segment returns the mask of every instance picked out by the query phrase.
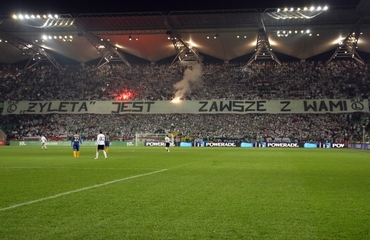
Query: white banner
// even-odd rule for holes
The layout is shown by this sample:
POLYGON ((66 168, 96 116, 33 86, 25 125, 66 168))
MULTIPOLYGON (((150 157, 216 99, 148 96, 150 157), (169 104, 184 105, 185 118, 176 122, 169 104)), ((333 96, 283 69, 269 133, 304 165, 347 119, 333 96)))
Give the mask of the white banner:
POLYGON ((190 100, 174 102, 172 101, 18 101, 5 101, 2 115, 17 114, 119 114, 167 114, 178 113, 201 114, 249 114, 253 113, 264 114, 284 114, 307 113, 314 113, 318 114, 335 113, 369 112, 369 107, 368 100, 352 99, 320 99, 316 100, 198 100, 190 100))

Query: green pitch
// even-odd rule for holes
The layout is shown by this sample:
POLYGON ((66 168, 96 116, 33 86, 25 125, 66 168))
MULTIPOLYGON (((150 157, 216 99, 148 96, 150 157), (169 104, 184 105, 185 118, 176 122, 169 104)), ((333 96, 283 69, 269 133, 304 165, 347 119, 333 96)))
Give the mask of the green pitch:
POLYGON ((94 147, 82 147, 80 158, 73 158, 71 148, 49 146, 47 151, 36 147, 0 147, 0 239, 7 239, 186 239, 301 239, 370 239, 370 151, 343 149, 281 149, 203 148, 172 148, 168 154, 164 148, 126 147, 110 147, 106 161, 101 153, 96 161, 94 147))

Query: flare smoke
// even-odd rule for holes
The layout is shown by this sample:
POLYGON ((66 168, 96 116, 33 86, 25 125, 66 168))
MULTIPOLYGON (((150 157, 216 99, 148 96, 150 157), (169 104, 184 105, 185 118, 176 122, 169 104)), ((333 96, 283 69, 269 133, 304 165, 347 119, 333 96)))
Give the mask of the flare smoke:
POLYGON ((201 81, 202 71, 202 67, 200 64, 196 64, 185 70, 183 79, 175 84, 174 83, 174 87, 176 91, 174 98, 174 99, 178 99, 184 97, 189 93, 191 92, 191 82, 195 83, 201 81))

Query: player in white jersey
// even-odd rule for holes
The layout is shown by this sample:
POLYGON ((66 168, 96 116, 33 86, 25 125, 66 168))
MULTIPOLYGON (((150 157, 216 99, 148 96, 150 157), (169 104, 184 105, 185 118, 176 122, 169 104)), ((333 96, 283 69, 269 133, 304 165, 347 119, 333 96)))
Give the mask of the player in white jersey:
POLYGON ((47 150, 46 141, 48 140, 45 138, 46 137, 42 135, 40 140, 41 142, 41 147, 42 151, 43 149, 47 150))
POLYGON ((170 152, 170 137, 169 139, 168 135, 166 135, 165 140, 165 145, 166 147, 165 148, 167 152, 170 152))
POLYGON ((107 159, 107 154, 105 150, 105 136, 102 132, 102 130, 100 130, 98 135, 97 138, 97 142, 96 155, 95 159, 98 159, 99 155, 99 150, 102 150, 104 155, 105 159, 107 159))

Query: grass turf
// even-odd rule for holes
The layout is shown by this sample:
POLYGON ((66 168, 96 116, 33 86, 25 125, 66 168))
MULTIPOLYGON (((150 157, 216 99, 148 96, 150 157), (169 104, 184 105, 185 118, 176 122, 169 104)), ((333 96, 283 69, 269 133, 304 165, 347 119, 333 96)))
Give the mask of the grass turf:
POLYGON ((234 148, 172 148, 169 154, 164 148, 126 147, 110 147, 107 161, 101 152, 98 160, 94 160, 95 152, 94 147, 81 147, 81 158, 74 158, 69 147, 49 147, 47 151, 36 147, 14 147, 0 147, 0 239, 370 239, 370 152, 350 149, 300 149, 256 148, 252 149, 234 148))

